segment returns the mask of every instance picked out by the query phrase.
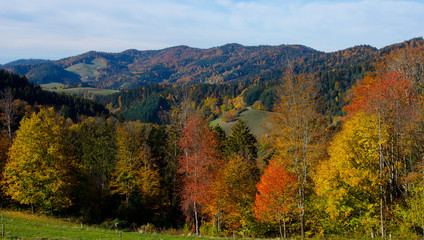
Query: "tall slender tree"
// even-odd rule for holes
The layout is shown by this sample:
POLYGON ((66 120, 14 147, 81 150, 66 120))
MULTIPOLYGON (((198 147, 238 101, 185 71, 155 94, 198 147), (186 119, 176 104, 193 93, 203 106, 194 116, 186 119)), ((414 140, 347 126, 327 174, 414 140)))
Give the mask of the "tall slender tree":
POLYGON ((12 89, 10 88, 5 88, 7 89, 3 89, 0 93, 0 110, 2 111, 0 119, 4 122, 7 127, 9 139, 10 144, 12 141, 12 125, 15 118, 15 116, 17 108, 17 104, 14 100, 12 93, 12 89))
POLYGON ((81 167, 79 174, 79 179, 80 183, 78 191, 79 193, 77 197, 78 207, 86 220, 95 221, 101 221, 109 212, 104 210, 108 207, 108 201, 110 194, 110 188, 109 184, 115 164, 116 158, 115 131, 114 119, 107 119, 90 117, 77 124, 71 125, 71 136, 69 141, 72 142, 75 154, 81 167))
POLYGON ((147 143, 148 129, 139 122, 125 122, 122 126, 118 126, 116 131, 117 159, 114 172, 112 174, 111 186, 113 190, 112 193, 116 193, 125 196, 125 204, 128 209, 130 203, 130 197, 135 194, 139 194, 143 199, 146 204, 150 202, 159 196, 160 184, 159 175, 152 161, 151 155, 147 143))
POLYGON ((322 117, 317 111, 317 103, 316 96, 317 92, 316 85, 316 80, 310 75, 303 74, 295 76, 293 71, 288 71, 283 79, 282 86, 278 89, 276 102, 274 106, 274 110, 275 114, 271 115, 270 120, 272 128, 272 137, 274 141, 274 148, 276 156, 280 161, 285 162, 289 170, 296 174, 297 178, 297 201, 299 212, 301 236, 305 237, 305 210, 306 206, 305 201, 306 193, 312 165, 319 159, 325 139, 319 138, 323 132, 322 125, 322 117))
POLYGON ((364 78, 354 89, 354 97, 347 109, 351 115, 361 111, 377 116, 378 120, 375 127, 379 130, 379 151, 380 204, 380 221, 381 235, 385 236, 384 217, 385 209, 390 208, 393 203, 400 197, 405 189, 403 186, 401 179, 407 177, 413 164, 408 159, 412 160, 412 156, 406 157, 406 153, 411 150, 407 146, 411 139, 405 139, 408 135, 407 129, 415 125, 415 121, 419 102, 417 95, 416 85, 401 72, 386 72, 376 76, 370 75, 364 78), (383 128, 385 125, 389 128, 390 141, 385 144, 383 140, 383 128), (385 184, 386 177, 389 184, 385 184))
POLYGON ((214 167, 218 164, 217 143, 214 134, 209 125, 199 114, 196 113, 190 116, 189 116, 183 128, 182 135, 180 139, 179 144, 182 152, 182 156, 179 160, 179 171, 182 175, 181 198, 182 196, 182 207, 187 217, 194 220, 195 227, 195 232, 197 236, 199 233, 199 221, 202 208, 208 199, 208 190, 211 186, 213 179, 214 167))

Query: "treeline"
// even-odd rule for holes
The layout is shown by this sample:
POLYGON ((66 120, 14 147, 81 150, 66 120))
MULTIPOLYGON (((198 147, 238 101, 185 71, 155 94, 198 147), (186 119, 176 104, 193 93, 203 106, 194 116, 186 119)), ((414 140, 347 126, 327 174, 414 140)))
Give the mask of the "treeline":
POLYGON ((23 106, 27 104, 32 106, 37 104, 42 105, 55 107, 56 111, 61 111, 64 117, 76 120, 78 116, 83 115, 90 116, 103 115, 107 116, 110 112, 101 104, 94 101, 72 96, 45 91, 42 90, 40 86, 30 83, 26 77, 22 77, 17 74, 12 74, 0 68, 0 90, 2 94, 1 98, 5 98, 9 93, 12 99, 18 99, 22 102, 18 103, 23 106))
POLYGON ((261 110, 271 110, 274 98, 274 92, 271 87, 275 82, 266 82, 268 83, 254 84, 205 84, 183 85, 148 85, 131 89, 115 94, 95 98, 113 111, 118 115, 122 115, 123 119, 128 120, 139 120, 146 123, 170 124, 169 114, 172 108, 178 106, 184 101, 188 99, 193 103, 195 108, 201 110, 203 114, 208 120, 212 120, 225 113, 235 116, 247 106, 253 105, 257 102, 255 107, 261 110))
POLYGON ((65 84, 80 83, 81 81, 80 76, 74 73, 67 71, 60 67, 49 61, 44 62, 28 63, 19 64, 21 65, 4 66, 5 68, 21 75, 25 75, 29 77, 33 83, 37 84, 36 85, 49 83, 54 82, 59 82, 65 84))
MULTIPOLYGON (((188 103, 187 109, 174 110, 174 124, 167 126, 144 124, 137 121, 120 122, 115 118, 88 117, 77 123, 66 120, 52 109, 41 108, 23 118, 13 140, 10 143, 5 131, 1 137, 1 164, 2 176, 1 203, 3 207, 13 205, 31 209, 31 211, 57 215, 71 215, 84 222, 109 224, 107 221, 117 222, 120 226, 128 228, 150 223, 158 227, 181 227, 185 224, 182 206, 180 160, 183 155, 182 138, 185 134, 182 119, 195 113, 188 103)), ((243 154, 248 154, 252 165, 256 169, 257 146, 256 140, 241 120, 233 129, 233 134, 227 139, 223 130, 218 128, 212 138, 220 136, 220 144, 216 151, 222 151, 222 155, 245 149, 243 154)), ((207 123, 203 121, 203 128, 211 131, 207 123)), ((255 170, 257 180, 259 172, 255 170)))
MULTIPOLYGON (((329 119, 321 109, 319 79, 314 75, 296 72, 295 67, 286 72, 275 90, 274 113, 268 118, 270 134, 256 140, 243 121, 238 120, 228 136, 220 127, 212 129, 202 110, 189 97, 169 109, 169 125, 146 124, 135 121, 120 121, 116 118, 87 117, 74 121, 61 117, 51 108, 43 108, 27 113, 11 142, 5 133, 1 139, 2 205, 15 205, 41 212, 64 216, 74 216, 82 221, 109 224, 116 223, 120 226, 136 230, 142 225, 150 223, 157 227, 178 227, 197 234, 216 236, 287 237, 310 237, 343 236, 357 238, 371 237, 418 238, 423 232, 424 215, 423 134, 424 118, 423 100, 424 58, 422 50, 406 49, 395 54, 387 55, 381 65, 374 66, 375 71, 365 74, 354 87, 342 118, 329 119)), ((232 100, 233 107, 257 101, 261 91, 252 87, 232 100)), ((198 86, 190 88, 194 92, 198 86)))
MULTIPOLYGON (((254 82, 247 81, 239 84, 204 84, 182 85, 169 85, 157 84, 129 89, 115 94, 104 96, 97 96, 95 99, 105 105, 115 113, 122 116, 125 120, 140 120, 141 122, 158 123, 169 123, 169 119, 166 118, 166 111, 169 111, 173 106, 177 106, 185 99, 190 99, 198 109, 203 109, 205 117, 211 120, 221 115, 232 115, 229 119, 233 119, 241 109, 245 108, 240 105, 252 106, 257 109, 269 111, 272 111, 275 95, 275 87, 282 83, 278 80, 266 81, 258 80, 254 82), (238 104, 239 99, 243 99, 243 103, 238 104)), ((364 78, 365 74, 373 70, 372 62, 368 62, 327 71, 320 71, 314 75, 318 80, 319 93, 317 97, 321 103, 319 110, 325 115, 330 117, 339 116, 343 116, 347 113, 342 109, 349 103, 349 91, 358 79, 364 78)), ((299 70, 293 69, 295 75, 302 74, 299 70)))

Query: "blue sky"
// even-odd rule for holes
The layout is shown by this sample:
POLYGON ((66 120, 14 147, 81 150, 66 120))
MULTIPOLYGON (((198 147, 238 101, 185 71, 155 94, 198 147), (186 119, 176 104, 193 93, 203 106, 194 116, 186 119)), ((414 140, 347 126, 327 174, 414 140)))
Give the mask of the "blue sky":
POLYGON ((199 48, 209 48, 229 43, 239 43, 247 46, 262 45, 301 44, 323 51, 329 52, 343 49, 356 45, 367 44, 380 48, 388 45, 424 35, 424 1, 373 0, 355 1, 328 0, 324 1, 302 0, 283 1, 271 0, 184 0, 179 1, 163 0, 146 1, 141 0, 0 0, 0 64, 23 58, 58 59, 83 53, 92 50, 110 52, 119 52, 132 48, 142 50, 159 49, 179 45, 186 45, 199 48))

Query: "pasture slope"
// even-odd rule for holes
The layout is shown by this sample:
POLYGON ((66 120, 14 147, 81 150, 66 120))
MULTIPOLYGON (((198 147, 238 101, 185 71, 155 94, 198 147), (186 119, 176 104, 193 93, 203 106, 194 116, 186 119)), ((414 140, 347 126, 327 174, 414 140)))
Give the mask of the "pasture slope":
MULTIPOLYGON (((266 118, 272 113, 270 112, 252 109, 251 107, 248 107, 248 109, 240 113, 238 117, 244 121, 250 129, 251 133, 257 137, 259 137, 267 133, 266 126, 267 128, 266 118)), ((226 133, 227 135, 231 134, 231 128, 233 127, 237 120, 229 122, 226 122, 222 120, 222 116, 218 118, 211 122, 211 126, 213 126, 220 125, 226 133)))
POLYGON ((82 225, 81 229, 81 223, 72 220, 60 219, 44 216, 35 215, 17 211, 12 211, 1 209, 0 211, 3 215, 3 220, 0 220, 0 225, 4 224, 5 228, 4 234, 4 238, 0 234, 0 239, 84 239, 85 240, 97 239, 148 240, 188 240, 192 239, 201 240, 209 240, 212 238, 200 237, 193 237, 177 235, 148 234, 136 232, 129 232, 118 229, 107 229, 95 226, 82 225))

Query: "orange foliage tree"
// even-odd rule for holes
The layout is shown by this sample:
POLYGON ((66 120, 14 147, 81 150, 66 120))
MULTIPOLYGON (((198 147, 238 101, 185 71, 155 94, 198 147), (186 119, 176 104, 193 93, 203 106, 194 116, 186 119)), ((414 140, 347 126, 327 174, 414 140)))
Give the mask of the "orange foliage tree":
POLYGON ((214 166, 218 165, 217 142, 215 138, 215 135, 209 126, 208 122, 203 119, 199 114, 196 113, 190 116, 189 116, 183 127, 182 134, 179 143, 180 149, 181 147, 182 156, 179 160, 179 172, 181 175, 182 184, 181 189, 182 207, 185 214, 188 218, 194 217, 195 231, 198 236, 199 232, 199 215, 204 204, 208 202, 209 196, 209 192, 213 179, 214 166))
POLYGON ((295 206, 293 204, 295 199, 296 181, 296 175, 293 174, 285 170, 285 166, 278 161, 272 160, 261 177, 260 181, 257 185, 257 191, 255 203, 255 214, 258 219, 267 222, 275 223, 277 222, 279 226, 280 238, 286 238, 286 214, 290 212, 295 206), (283 222, 284 236, 281 227, 281 220, 283 222))

